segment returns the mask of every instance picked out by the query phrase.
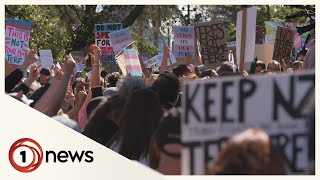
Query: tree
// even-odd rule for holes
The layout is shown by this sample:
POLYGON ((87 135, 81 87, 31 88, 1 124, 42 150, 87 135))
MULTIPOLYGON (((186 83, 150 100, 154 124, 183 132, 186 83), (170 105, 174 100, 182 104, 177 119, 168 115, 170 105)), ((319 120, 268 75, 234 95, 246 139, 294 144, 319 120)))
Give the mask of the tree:
POLYGON ((51 49, 53 54, 54 59, 60 61, 63 57, 66 52, 66 47, 68 47, 71 41, 70 35, 65 27, 61 22, 58 16, 58 11, 52 6, 23 6, 19 5, 15 6, 11 6, 5 5, 5 13, 6 17, 14 18, 22 20, 31 22, 32 24, 31 36, 30 40, 30 44, 37 44, 38 49, 51 49))
MULTIPOLYGON (((213 20, 216 19, 223 19, 226 30, 227 36, 227 41, 235 41, 236 26, 237 12, 242 10, 248 6, 230 5, 203 5, 199 7, 201 7, 207 13, 203 13, 204 16, 213 20)), ((265 21, 272 21, 285 22, 283 21, 292 22, 305 22, 306 18, 302 17, 291 20, 286 20, 286 16, 298 11, 298 10, 295 6, 273 5, 259 5, 257 13, 257 25, 263 27, 263 31, 265 34, 265 21)))

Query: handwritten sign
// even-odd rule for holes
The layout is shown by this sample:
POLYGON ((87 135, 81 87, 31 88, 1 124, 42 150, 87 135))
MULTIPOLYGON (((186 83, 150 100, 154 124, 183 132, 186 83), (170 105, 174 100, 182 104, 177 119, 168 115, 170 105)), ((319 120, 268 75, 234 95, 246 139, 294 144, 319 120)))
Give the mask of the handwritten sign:
POLYGON ((194 28, 193 26, 173 26, 174 40, 174 53, 175 57, 179 58, 180 57, 190 56, 194 57, 195 47, 194 28))
POLYGON ((95 24, 95 44, 101 48, 101 61, 104 62, 115 62, 115 54, 110 41, 109 34, 110 32, 117 31, 123 28, 121 23, 110 23, 108 24, 95 24))
POLYGON ((277 76, 253 76, 248 78, 236 77, 221 78, 216 80, 196 81, 189 81, 184 84, 182 89, 183 93, 182 100, 182 141, 184 145, 182 152, 182 174, 204 174, 207 163, 215 159, 224 142, 231 136, 248 128, 260 128, 266 131, 270 136, 273 144, 284 152, 289 174, 308 174, 308 130, 307 122, 308 113, 304 111, 305 101, 314 90, 315 86, 315 71, 292 74, 285 74, 277 76), (260 105, 263 98, 263 107, 260 105))
POLYGON ((284 60, 290 59, 291 55, 293 40, 293 33, 291 29, 289 28, 279 26, 277 29, 276 37, 274 47, 273 56, 273 60, 277 60, 277 61, 281 62, 282 59, 286 59, 284 60))
POLYGON ((29 41, 30 37, 31 23, 29 22, 14 19, 8 18, 6 22, 5 46, 5 58, 8 62, 9 64, 20 65, 24 62, 27 48, 29 48, 29 41))
POLYGON ((133 39, 130 32, 128 28, 124 29, 118 31, 115 31, 110 33, 109 36, 111 43, 113 49, 115 54, 117 54, 134 41, 133 40, 133 39))
POLYGON ((132 76, 142 76, 142 70, 140 62, 138 55, 138 51, 137 51, 133 49, 124 49, 124 57, 126 65, 126 69, 127 73, 131 75, 132 76))
POLYGON ((202 23, 193 24, 195 32, 196 38, 200 41, 202 59, 204 63, 207 68, 215 68, 221 65, 222 62, 227 61, 228 61, 228 53, 226 37, 223 21, 219 20, 215 21, 213 21, 202 23))
POLYGON ((52 52, 51 50, 39 50, 40 58, 40 63, 41 63, 43 67, 49 68, 53 65, 53 61, 52 52))

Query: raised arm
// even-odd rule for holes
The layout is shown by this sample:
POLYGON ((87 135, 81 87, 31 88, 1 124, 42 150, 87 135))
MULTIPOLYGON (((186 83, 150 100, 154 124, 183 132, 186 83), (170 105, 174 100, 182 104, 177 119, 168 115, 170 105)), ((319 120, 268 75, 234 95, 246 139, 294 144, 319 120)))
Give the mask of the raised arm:
POLYGON ((92 66, 92 72, 90 80, 90 83, 91 87, 95 87, 100 85, 100 75, 99 71, 100 61, 100 56, 101 50, 96 44, 94 47, 94 64, 92 66))
POLYGON ((168 70, 168 65, 167 63, 169 56, 170 49, 169 48, 166 44, 165 46, 164 44, 163 55, 164 53, 161 65, 159 69, 159 72, 162 73, 167 70, 168 70))
POLYGON ((65 61, 63 65, 62 70, 56 67, 54 70, 55 71, 55 75, 50 81, 50 85, 51 84, 49 88, 36 104, 35 103, 34 108, 43 113, 49 116, 53 116, 56 115, 60 108, 66 95, 70 80, 75 67, 75 62, 71 55, 67 55, 65 58, 65 61))

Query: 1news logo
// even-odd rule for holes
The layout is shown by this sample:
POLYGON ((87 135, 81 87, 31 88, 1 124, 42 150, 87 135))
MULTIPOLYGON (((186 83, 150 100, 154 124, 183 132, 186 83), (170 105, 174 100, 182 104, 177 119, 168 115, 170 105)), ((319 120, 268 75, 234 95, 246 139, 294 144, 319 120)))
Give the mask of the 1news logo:
POLYGON ((9 159, 10 163, 16 170, 20 172, 27 173, 31 172, 37 169, 41 164, 45 154, 45 163, 64 163, 68 162, 77 163, 75 162, 81 163, 84 157, 84 162, 89 163, 93 162, 94 158, 93 157, 93 151, 81 151, 80 153, 77 151, 74 152, 70 151, 65 151, 63 150, 58 152, 50 150, 44 152, 42 148, 38 142, 30 138, 23 138, 14 142, 11 146, 9 152, 9 159))

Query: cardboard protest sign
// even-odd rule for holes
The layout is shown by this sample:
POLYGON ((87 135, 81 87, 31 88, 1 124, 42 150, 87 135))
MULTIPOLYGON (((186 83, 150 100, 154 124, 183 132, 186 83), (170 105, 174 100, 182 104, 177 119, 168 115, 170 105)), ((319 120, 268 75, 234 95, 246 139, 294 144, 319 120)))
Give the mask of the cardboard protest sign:
POLYGON ((279 26, 278 28, 277 26, 277 32, 274 47, 273 56, 273 60, 276 60, 280 62, 283 60, 281 59, 286 59, 284 60, 290 59, 292 50, 293 38, 293 33, 291 29, 289 28, 279 26))
POLYGON ((84 68, 85 70, 86 65, 85 64, 77 63, 76 64, 76 72, 80 71, 81 72, 84 68))
POLYGON ((101 48, 101 61, 104 62, 115 62, 115 54, 112 47, 109 36, 109 33, 115 31, 122 29, 122 23, 110 23, 108 24, 95 24, 95 44, 99 47, 101 48))
POLYGON ((182 141, 184 145, 182 152, 182 174, 196 174, 200 175, 205 173, 207 163, 215 159, 224 142, 231 136, 249 128, 259 128, 265 130, 270 136, 273 144, 281 149, 284 153, 289 174, 308 174, 308 146, 307 142, 309 129, 306 124, 308 115, 304 110, 305 100, 314 91, 315 85, 315 76, 314 72, 303 72, 305 73, 283 74, 275 76, 252 76, 248 78, 236 77, 230 77, 213 80, 193 81, 186 82, 183 86, 182 105, 182 120, 181 118, 182 141))
POLYGON ((84 52, 82 51, 71 51, 71 54, 76 63, 85 63, 85 59, 84 52))
POLYGON ((53 65, 53 61, 52 52, 51 50, 39 50, 40 58, 40 63, 41 63, 43 67, 49 68, 53 65))
POLYGON ((127 46, 133 42, 133 39, 130 32, 128 28, 124 29, 118 31, 115 31, 110 33, 109 36, 111 43, 113 49, 115 54, 117 54, 121 51, 127 46))
POLYGON ((116 55, 116 60, 117 64, 121 71, 124 77, 125 76, 127 75, 126 64, 124 56, 124 51, 122 51, 116 55))
POLYGON ((194 27, 192 26, 173 26, 174 39, 174 43, 175 42, 173 47, 174 51, 174 54, 176 58, 188 56, 192 56, 193 58, 195 51, 195 44, 194 31, 194 27))
MULTIPOLYGON (((266 65, 271 61, 272 61, 273 49, 274 49, 273 45, 269 44, 256 44, 255 47, 255 52, 254 57, 257 57, 259 61, 263 61, 266 65)), ((250 64, 251 66, 251 63, 250 64)))
POLYGON ((199 40, 201 48, 201 53, 203 62, 207 68, 215 68, 221 65, 222 62, 227 61, 228 61, 228 53, 226 41, 226 35, 224 27, 223 21, 219 20, 215 21, 213 21, 202 23, 193 24, 196 37, 199 40))
POLYGON ((31 23, 29 22, 14 19, 8 18, 7 19, 6 23, 5 42, 5 58, 8 62, 10 64, 16 65, 20 65, 24 62, 26 53, 26 51, 29 47, 29 43, 31 27, 31 23))
POLYGON ((237 13, 236 34, 236 46, 237 58, 236 56, 238 66, 240 67, 240 62, 241 64, 243 60, 243 63, 249 62, 251 63, 254 59, 255 44, 256 36, 256 24, 257 10, 257 6, 255 6, 250 8, 246 9, 246 17, 247 18, 243 19, 243 15, 244 11, 240 11, 237 13), (240 50, 243 49, 243 52, 240 50), (242 25, 245 24, 244 26, 242 25), (243 30, 244 32, 241 31, 243 30), (244 37, 241 36, 246 36, 244 37), (243 48, 242 46, 243 43, 243 48))

